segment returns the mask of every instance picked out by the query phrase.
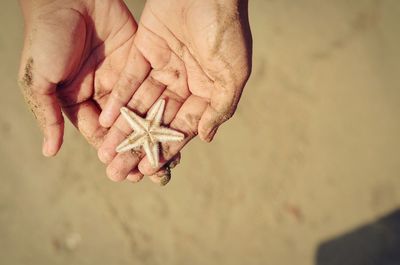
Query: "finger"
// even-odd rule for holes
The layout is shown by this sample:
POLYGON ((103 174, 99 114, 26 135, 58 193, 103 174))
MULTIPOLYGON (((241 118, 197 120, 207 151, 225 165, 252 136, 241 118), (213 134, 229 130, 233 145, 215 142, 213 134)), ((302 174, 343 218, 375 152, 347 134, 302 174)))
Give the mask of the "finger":
MULTIPOLYGON (((104 140, 98 150, 98 157, 101 162, 108 165, 114 158, 117 154, 116 150, 115 152, 115 147, 126 138, 129 134, 130 133, 126 133, 121 129, 116 127, 121 123, 121 118, 118 118, 115 124, 111 127, 106 135, 104 140)), ((129 131, 129 128, 126 128, 125 131, 129 131)))
POLYGON ((191 95, 185 102, 181 107, 173 120, 170 124, 170 127, 178 130, 185 134, 185 139, 181 142, 163 143, 161 146, 161 154, 158 168, 153 168, 146 157, 141 160, 138 166, 139 170, 145 175, 151 175, 156 172, 176 155, 185 145, 189 141, 197 134, 197 130, 199 121, 201 117, 207 106, 207 102, 201 98, 193 95, 191 95))
POLYGON ((179 152, 177 155, 176 155, 165 165, 157 172, 154 174, 149 176, 150 180, 154 183, 161 185, 159 186, 164 186, 169 183, 170 180, 172 176, 171 171, 174 167, 175 167, 180 163, 181 155, 179 152))
POLYGON ((149 178, 152 182, 161 186, 164 186, 169 183, 169 182, 171 178, 171 171, 169 167, 164 167, 154 174, 149 176, 149 178))
POLYGON ((56 89, 56 85, 49 82, 43 78, 35 71, 34 60, 30 58, 25 62, 25 66, 20 70, 20 85, 26 102, 35 116, 44 136, 42 151, 43 155, 47 157, 53 156, 58 152, 62 145, 64 128, 64 121, 59 103, 55 94, 56 89))
POLYGON ((96 148, 99 148, 106 134, 107 130, 99 125, 98 119, 100 111, 97 106, 95 102, 91 100, 86 100, 86 101, 73 105, 63 107, 64 112, 74 125, 81 133, 89 143, 96 148))
POLYGON ((130 100, 132 96, 135 92, 140 86, 148 74, 150 70, 150 65, 137 49, 134 44, 132 47, 124 69, 120 75, 118 80, 114 86, 110 95, 103 109, 99 119, 100 123, 103 127, 110 127, 116 119, 118 117, 120 108, 125 105, 130 100))
POLYGON ((109 163, 106 169, 106 173, 110 180, 115 181, 121 181, 127 178, 128 174, 132 171, 133 168, 136 168, 136 166, 140 160, 143 156, 142 152, 126 152, 122 153, 118 153, 116 157, 109 163))
POLYGON ((136 183, 142 180, 144 176, 137 168, 133 170, 127 175, 126 179, 128 180, 128 181, 136 183))
POLYGON ((230 118, 231 118, 236 109, 242 90, 236 89, 234 87, 221 85, 221 82, 215 82, 215 89, 212 94, 210 102, 208 106, 200 120, 198 129, 200 138, 205 141, 210 142, 213 138, 219 126, 230 118))
POLYGON ((179 151, 178 154, 175 155, 168 163, 169 168, 172 169, 179 165, 181 161, 181 154, 179 151))

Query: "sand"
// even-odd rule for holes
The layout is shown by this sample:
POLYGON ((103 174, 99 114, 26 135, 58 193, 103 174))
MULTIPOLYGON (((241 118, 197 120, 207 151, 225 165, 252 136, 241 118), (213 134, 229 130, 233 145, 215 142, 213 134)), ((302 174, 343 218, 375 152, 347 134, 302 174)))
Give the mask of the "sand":
MULTIPOLYGON (((162 188, 146 180, 138 184, 110 182, 105 175, 105 168, 98 160, 95 152, 68 123, 63 149, 57 157, 49 159, 42 158, 40 132, 17 87, 16 78, 23 35, 22 22, 16 1, 0 2, 0 85, 3 93, 0 97, 0 264, 122 264, 294 264, 298 265, 357 264, 400 264, 400 258, 395 250, 400 249, 400 118, 400 32, 400 3, 396 1, 297 1, 283 0, 277 1, 251 0, 250 11, 254 42, 254 69, 236 115, 222 127, 214 142, 209 145, 196 139, 184 150, 181 165, 173 171, 172 182, 162 188), (388 263, 381 262, 385 257, 396 262, 388 263)), ((132 6, 138 13, 143 3, 132 6)))

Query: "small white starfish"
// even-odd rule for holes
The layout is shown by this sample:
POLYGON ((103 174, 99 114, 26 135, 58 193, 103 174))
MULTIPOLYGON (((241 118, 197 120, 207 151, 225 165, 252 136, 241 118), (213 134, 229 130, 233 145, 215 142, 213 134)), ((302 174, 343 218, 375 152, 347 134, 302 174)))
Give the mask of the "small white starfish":
POLYGON ((184 139, 184 135, 177 131, 161 126, 162 117, 165 107, 165 99, 159 99, 149 110, 145 119, 144 119, 124 106, 119 110, 134 131, 127 138, 116 147, 116 152, 121 153, 133 149, 135 150, 143 148, 150 163, 153 168, 157 168, 159 164, 159 143, 166 142, 172 142, 181 141, 184 139))

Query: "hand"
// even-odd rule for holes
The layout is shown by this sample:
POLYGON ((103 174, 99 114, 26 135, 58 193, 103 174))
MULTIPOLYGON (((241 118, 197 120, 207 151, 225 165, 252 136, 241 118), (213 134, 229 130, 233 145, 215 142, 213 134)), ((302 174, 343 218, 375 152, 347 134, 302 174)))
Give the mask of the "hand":
POLYGON ((138 176, 153 174, 158 168, 152 168, 141 152, 132 158, 131 153, 116 154, 115 147, 132 131, 120 116, 117 120, 119 108, 125 105, 143 115, 159 97, 166 98, 167 104, 163 120, 165 124, 184 133, 186 137, 182 143, 163 144, 160 166, 166 163, 177 154, 187 142, 197 134, 205 141, 211 141, 219 126, 233 115, 243 88, 249 76, 251 67, 251 36, 247 14, 247 1, 218 0, 191 1, 183 0, 148 0, 143 11, 137 34, 135 36, 130 59, 117 83, 121 84, 114 89, 100 116, 100 123, 106 127, 113 125, 98 152, 100 160, 108 164, 107 173, 112 179, 124 179, 132 168, 139 168, 138 176))
POLYGON ((61 108, 93 146, 97 146, 105 131, 98 122, 98 115, 120 71, 124 66, 126 60, 124 58, 128 55, 137 26, 129 11, 122 1, 60 1, 21 1, 25 20, 25 40, 21 63, 19 78, 23 93, 44 134, 43 155, 48 156, 54 156, 62 145, 64 123, 61 108))
MULTIPOLYGON (((64 122, 61 109, 90 143, 98 149, 107 130, 100 126, 98 120, 100 112, 127 61, 133 42, 133 37, 137 28, 137 24, 123 1, 113 0, 92 0, 82 1, 76 0, 68 1, 33 0, 29 1, 20 1, 25 19, 25 41, 23 50, 19 75, 20 85, 25 98, 36 118, 44 134, 43 152, 44 156, 54 156, 60 149, 63 139, 64 122)), ((153 178, 157 183, 161 178, 153 178)))

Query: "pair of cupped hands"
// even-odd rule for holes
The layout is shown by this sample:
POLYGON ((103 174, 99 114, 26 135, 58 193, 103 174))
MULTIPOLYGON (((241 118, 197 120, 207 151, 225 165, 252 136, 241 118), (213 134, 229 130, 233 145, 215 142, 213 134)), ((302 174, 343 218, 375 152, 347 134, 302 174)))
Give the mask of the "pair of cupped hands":
POLYGON ((138 181, 148 175, 156 183, 166 174, 166 166, 172 161, 179 159, 181 149, 196 135, 208 142, 212 140, 219 126, 233 115, 251 70, 251 35, 248 21, 247 0, 150 0, 146 2, 138 24, 122 0, 20 0, 25 22, 25 36, 19 75, 19 80, 25 99, 35 116, 44 135, 42 151, 45 156, 55 156, 63 142, 64 124, 63 113, 68 117, 90 144, 97 148, 99 159, 107 165, 106 172, 109 178, 116 181, 123 180, 138 181), (167 101, 162 123, 183 133, 186 138, 181 142, 163 143, 159 166, 153 169, 143 152, 116 153, 115 148, 133 131, 118 111, 124 106, 143 116, 160 97, 167 101))

